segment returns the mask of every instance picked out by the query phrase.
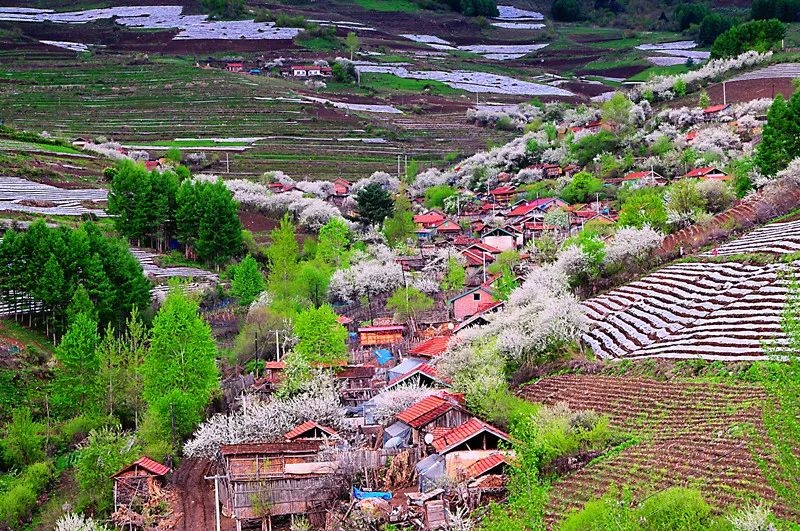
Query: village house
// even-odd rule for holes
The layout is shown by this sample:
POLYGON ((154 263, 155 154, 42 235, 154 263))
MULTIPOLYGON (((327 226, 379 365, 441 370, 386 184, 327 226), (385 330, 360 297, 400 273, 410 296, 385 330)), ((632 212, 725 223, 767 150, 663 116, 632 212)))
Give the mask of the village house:
POLYGON ((375 394, 375 388, 373 382, 376 370, 373 366, 347 366, 334 374, 337 381, 341 383, 340 393, 344 406, 356 407, 372 398, 375 394))
POLYGON ((290 67, 290 70, 292 77, 332 77, 332 69, 329 67, 324 67, 312 65, 307 65, 305 66, 294 66, 290 67))
POLYGON ((463 407, 455 395, 443 392, 431 395, 421 400, 407 409, 396 415, 397 421, 395 425, 399 424, 403 432, 408 434, 407 443, 412 446, 422 446, 425 442, 425 437, 434 427, 453 427, 461 425, 471 418, 469 414, 463 407))
POLYGON ((159 491, 166 475, 172 471, 169 467, 144 456, 133 463, 123 468, 112 476, 114 483, 113 489, 114 501, 114 511, 124 508, 129 510, 134 503, 138 505, 146 502, 159 491))
POLYGON ((655 185, 662 185, 666 184, 666 179, 658 173, 652 170, 631 172, 620 178, 614 178, 604 179, 604 184, 609 185, 620 185, 639 186, 646 185, 650 186, 655 185))
POLYGON ((358 328, 359 344, 363 347, 390 345, 398 343, 402 341, 405 328, 403 325, 389 325, 385 326, 370 326, 358 328))
POLYGON ((707 107, 703 109, 703 117, 705 121, 717 121, 721 118, 723 111, 724 111, 730 108, 730 104, 720 104, 707 107))
POLYGON ((481 242, 485 244, 501 251, 513 250, 522 244, 522 235, 510 228, 498 227, 487 230, 482 234, 481 242))
POLYGON ((445 219, 445 220, 438 224, 434 229, 437 235, 450 239, 453 238, 462 232, 462 228, 460 225, 449 219, 445 219))
POLYGON ((236 73, 240 73, 244 71, 244 67, 243 63, 239 62, 230 62, 232 63, 227 63, 225 69, 229 72, 236 73))
POLYGON ((333 194, 337 196, 345 196, 349 195, 352 184, 351 182, 342 178, 338 178, 333 181, 333 194))
POLYGON ((408 354, 415 357, 431 359, 439 356, 447 350, 451 337, 450 335, 441 335, 432 337, 419 343, 410 349, 409 348, 408 354))
POLYGON ((540 172, 541 176, 548 179, 557 178, 562 175, 563 171, 559 165, 550 163, 540 163, 526 167, 528 169, 540 172))
POLYGON ((254 523, 260 523, 263 529, 271 528, 272 518, 305 513, 313 527, 324 523, 325 512, 331 502, 339 497, 340 486, 334 475, 337 469, 336 462, 317 461, 319 452, 324 440, 296 440, 283 442, 223 445, 220 450, 223 474, 220 484, 220 500, 226 512, 235 519, 237 531, 254 523))
POLYGON ((434 228, 441 223, 446 220, 445 216, 436 210, 431 210, 429 212, 413 216, 413 222, 421 229, 430 229, 434 228))
POLYGON ((481 308, 485 308, 489 305, 497 302, 496 294, 488 287, 484 285, 480 285, 450 299, 449 304, 452 305, 453 314, 456 321, 462 321, 482 311, 481 308))
POLYGON ((686 173, 683 177, 686 178, 698 178, 702 180, 729 180, 730 178, 727 173, 713 166, 696 168, 686 173))
POLYGON ((338 433, 331 428, 323 426, 313 421, 306 421, 285 434, 284 437, 288 442, 297 441, 327 441, 335 439, 339 439, 338 433))
MULTIPOLYGON (((435 368, 427 363, 419 363, 410 370, 394 378, 388 382, 385 388, 387 390, 395 387, 401 384, 408 383, 413 383, 417 385, 435 388, 447 387, 451 387, 451 382, 439 375, 435 368)), ((405 360, 404 362, 412 360, 405 360)))
POLYGON ((500 205, 509 205, 513 199, 516 193, 516 188, 509 186, 500 186, 489 191, 488 194, 491 199, 493 203, 500 205))

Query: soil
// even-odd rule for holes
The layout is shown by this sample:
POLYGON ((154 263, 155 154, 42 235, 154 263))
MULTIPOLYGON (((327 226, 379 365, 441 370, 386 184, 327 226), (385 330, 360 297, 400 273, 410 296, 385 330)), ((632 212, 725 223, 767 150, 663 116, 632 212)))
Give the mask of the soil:
POLYGON ((649 67, 645 65, 633 65, 629 66, 625 66, 595 70, 584 69, 576 72, 579 75, 589 75, 609 77, 620 78, 628 78, 637 74, 647 69, 649 67))
MULTIPOLYGON (((547 513, 548 525, 552 528, 565 513, 606 492, 610 486, 631 486, 635 495, 643 496, 654 491, 672 486, 690 486, 699 488, 712 506, 722 510, 749 492, 757 492, 774 505, 774 510, 780 517, 795 521, 800 515, 769 485, 750 448, 763 448, 761 436, 754 438, 738 427, 747 426, 762 434, 761 405, 767 397, 759 387, 689 382, 663 382, 645 378, 575 375, 562 375, 543 379, 521 389, 520 395, 533 402, 549 404, 565 403, 574 410, 592 410, 608 416, 610 425, 619 432, 637 435, 640 441, 594 464, 582 468, 555 482, 547 513)), ((771 458, 768 452, 761 451, 761 456, 769 463, 771 458)))
MULTIPOLYGON (((725 94, 727 103, 747 102, 755 99, 766 98, 772 98, 779 93, 788 99, 793 94, 794 90, 792 79, 788 78, 767 78, 763 79, 757 79, 728 82, 725 85, 725 94)), ((723 88, 721 83, 708 87, 706 90, 710 98, 711 104, 719 104, 723 103, 723 88)))
MULTIPOLYGON (((173 531, 198 531, 215 529, 214 490, 213 482, 205 480, 205 476, 211 475, 211 461, 204 459, 186 458, 174 473, 172 480, 177 496, 176 506, 172 508, 178 518, 173 531)), ((226 531, 234 531, 236 527, 234 520, 221 515, 221 530, 226 531)))
POLYGON ((276 228, 279 224, 279 220, 268 217, 262 214, 241 209, 238 214, 243 227, 245 229, 253 233, 258 233, 269 232, 276 228))

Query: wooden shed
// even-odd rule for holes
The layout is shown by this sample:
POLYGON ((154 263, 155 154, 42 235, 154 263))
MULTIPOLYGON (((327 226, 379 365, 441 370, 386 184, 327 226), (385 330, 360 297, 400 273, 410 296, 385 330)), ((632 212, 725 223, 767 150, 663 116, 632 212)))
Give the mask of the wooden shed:
POLYGON ((133 501, 145 503, 160 486, 165 475, 172 471, 169 467, 144 456, 135 462, 125 467, 113 475, 114 485, 114 508, 115 512, 121 507, 129 508, 133 501))
POLYGON ((378 326, 362 327, 358 329, 359 341, 361 346, 365 347, 372 346, 389 345, 401 342, 403 339, 404 325, 390 325, 388 326, 378 326))
POLYGON ((318 461, 319 451, 323 443, 321 440, 300 440, 283 442, 222 445, 221 452, 225 476, 222 481, 222 503, 237 522, 237 530, 248 524, 261 522, 263 527, 272 517, 297 514, 307 514, 311 524, 315 526, 324 521, 324 514, 330 503, 338 497, 339 491, 334 475, 337 467, 335 462, 318 461))

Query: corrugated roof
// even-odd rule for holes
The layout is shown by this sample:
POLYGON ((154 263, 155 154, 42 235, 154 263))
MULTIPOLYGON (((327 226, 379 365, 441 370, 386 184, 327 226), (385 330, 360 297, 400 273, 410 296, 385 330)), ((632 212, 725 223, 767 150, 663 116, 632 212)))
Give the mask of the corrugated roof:
POLYGON ((221 445, 220 450, 222 456, 233 455, 266 454, 312 453, 318 451, 322 443, 321 441, 289 441, 287 442, 255 443, 245 443, 229 445, 221 445))
POLYGON ((445 452, 453 447, 463 443, 485 431, 491 433, 504 440, 508 441, 508 435, 496 428, 476 418, 472 418, 463 424, 444 433, 432 441, 432 446, 440 453, 445 452))
POLYGON ((135 468, 141 468, 156 476, 161 476, 165 475, 171 471, 169 467, 149 458, 150 457, 143 456, 133 463, 125 467, 111 477, 116 477, 126 472, 135 468))
POLYGON ((304 434, 315 429, 319 429, 330 436, 337 436, 338 434, 336 431, 328 427, 323 426, 313 421, 306 421, 288 432, 283 436, 289 441, 290 441, 298 438, 304 434))
POLYGON ((335 373, 334 376, 341 379, 356 378, 371 378, 375 375, 376 368, 372 366, 368 366, 349 366, 335 373))
POLYGON ((439 375, 435 368, 426 363, 422 363, 405 373, 399 376, 394 378, 388 382, 386 388, 392 387, 416 375, 423 375, 437 382, 445 385, 449 385, 449 381, 439 375))
POLYGON ((452 336, 435 336, 420 343, 409 350, 410 354, 428 357, 434 357, 444 353, 447 349, 448 344, 452 336))
POLYGON ((725 173, 720 171, 715 167, 699 167, 701 168, 696 168, 688 172, 685 176, 690 177, 703 176, 713 172, 720 173, 725 173))
POLYGON ((392 325, 390 326, 378 326, 362 327, 358 328, 358 333, 365 332, 371 332, 394 331, 402 331, 405 327, 402 325, 392 325))
POLYGON ((479 477, 491 471, 499 465, 508 463, 509 461, 508 457, 502 453, 497 452, 488 456, 473 463, 466 468, 466 472, 467 478, 471 479, 479 477))
POLYGON ((703 109, 703 113, 707 114, 714 113, 721 111, 728 108, 730 104, 717 104, 719 105, 715 105, 707 107, 703 109))
POLYGON ((446 400, 436 395, 432 395, 423 399, 397 415, 397 419, 402 421, 415 428, 419 428, 431 422, 456 406, 446 400))

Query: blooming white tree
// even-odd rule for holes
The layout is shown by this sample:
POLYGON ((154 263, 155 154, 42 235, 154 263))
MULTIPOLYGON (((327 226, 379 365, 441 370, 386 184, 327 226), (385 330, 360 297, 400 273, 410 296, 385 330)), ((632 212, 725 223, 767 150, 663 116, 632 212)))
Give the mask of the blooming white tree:
POLYGON ((199 426, 192 438, 184 447, 184 452, 187 457, 216 458, 221 445, 245 443, 268 442, 282 439, 285 433, 302 422, 310 420, 340 430, 345 428, 343 424, 344 411, 341 405, 337 386, 332 377, 325 373, 320 373, 307 385, 302 393, 288 399, 274 399, 268 402, 263 402, 252 398, 246 399, 241 410, 228 415, 222 414, 215 415, 199 426))
POLYGON ((402 267, 394 261, 394 256, 392 252, 390 258, 381 251, 386 246, 379 246, 375 248, 382 257, 378 258, 371 258, 352 262, 349 268, 335 271, 331 278, 329 290, 332 299, 350 303, 358 301, 362 296, 371 297, 391 293, 403 285, 403 276, 402 267))
POLYGON ((646 225, 640 229, 627 227, 620 229, 616 232, 612 241, 606 245, 604 260, 606 264, 624 263, 630 260, 640 260, 650 255, 650 253, 660 245, 664 236, 659 232, 646 225))
POLYGON ((54 531, 110 531, 110 529, 102 523, 94 521, 91 517, 87 517, 81 514, 69 512, 60 517, 57 521, 55 526, 54 531))
POLYGON ((369 177, 358 180, 351 186, 350 193, 354 196, 363 188, 370 184, 377 183, 385 190, 392 192, 397 192, 399 189, 400 182, 398 178, 394 177, 387 173, 382 171, 376 171, 369 177))
POLYGON ((417 384, 402 384, 390 389, 382 392, 373 397, 371 401, 374 405, 373 418, 377 424, 385 425, 393 421, 397 414, 412 406, 424 398, 436 392, 430 387, 421 386, 417 384))

